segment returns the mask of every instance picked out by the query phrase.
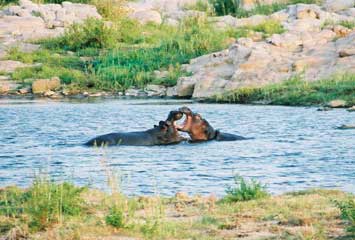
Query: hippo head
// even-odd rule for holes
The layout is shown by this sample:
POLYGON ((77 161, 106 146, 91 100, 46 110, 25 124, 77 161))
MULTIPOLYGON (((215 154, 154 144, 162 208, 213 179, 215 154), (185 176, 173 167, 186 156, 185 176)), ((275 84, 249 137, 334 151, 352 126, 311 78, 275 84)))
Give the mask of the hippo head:
POLYGON ((186 116, 186 118, 182 126, 176 126, 179 131, 187 132, 190 136, 192 141, 204 141, 211 140, 215 138, 216 138, 217 133, 214 129, 208 122, 207 120, 203 119, 201 115, 196 113, 193 113, 190 109, 186 107, 183 107, 178 110, 186 116))
POLYGON ((159 144, 171 144, 180 142, 186 140, 186 139, 181 136, 179 134, 176 122, 177 121, 183 117, 182 113, 178 111, 171 111, 168 116, 168 118, 164 121, 160 121, 158 127, 156 124, 153 128, 157 131, 156 136, 159 142, 159 144))

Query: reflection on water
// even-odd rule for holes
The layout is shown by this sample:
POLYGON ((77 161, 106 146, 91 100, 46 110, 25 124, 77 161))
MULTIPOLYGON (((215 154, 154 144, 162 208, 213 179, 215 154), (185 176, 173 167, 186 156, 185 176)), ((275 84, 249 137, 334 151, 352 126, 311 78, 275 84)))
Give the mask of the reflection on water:
POLYGON ((117 100, 88 103, 33 101, 8 101, 0 100, 0 186, 16 184, 26 186, 31 182, 35 172, 41 170, 50 172, 52 176, 60 180, 70 179, 81 185, 89 184, 104 189, 106 185, 105 169, 109 166, 122 178, 122 189, 129 194, 151 194, 157 192, 170 195, 178 191, 207 194, 213 192, 222 195, 226 186, 232 183, 234 173, 254 178, 268 185, 269 191, 277 193, 316 187, 335 188, 355 192, 355 173, 354 130, 336 130, 337 125, 355 123, 354 114, 341 109, 325 112, 317 112, 315 108, 297 108, 270 106, 257 106, 213 104, 194 104, 190 102, 158 101, 122 101, 117 100), (94 136, 117 131, 134 131, 147 129, 167 117, 169 111, 183 105, 187 105, 204 116, 215 128, 255 139, 238 142, 211 142, 199 144, 184 143, 170 146, 140 147, 121 146, 102 149, 85 148, 82 144, 94 136))

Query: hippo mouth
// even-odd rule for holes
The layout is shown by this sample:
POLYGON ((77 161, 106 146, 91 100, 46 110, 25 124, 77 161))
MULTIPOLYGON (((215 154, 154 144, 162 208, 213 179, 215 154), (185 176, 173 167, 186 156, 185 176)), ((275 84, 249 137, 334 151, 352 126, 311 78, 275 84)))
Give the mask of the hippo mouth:
POLYGON ((183 114, 182 122, 177 123, 176 128, 180 131, 188 132, 190 127, 191 122, 193 115, 192 111, 189 108, 185 107, 181 107, 183 108, 179 108, 178 111, 183 114))
POLYGON ((184 118, 186 118, 182 112, 178 111, 171 111, 168 116, 167 121, 173 124, 174 128, 177 130, 184 127, 184 123, 182 123, 180 122, 185 122, 184 118))
POLYGON ((177 130, 182 130, 184 129, 188 122, 188 118, 184 113, 183 116, 179 119, 173 122, 174 126, 177 130))

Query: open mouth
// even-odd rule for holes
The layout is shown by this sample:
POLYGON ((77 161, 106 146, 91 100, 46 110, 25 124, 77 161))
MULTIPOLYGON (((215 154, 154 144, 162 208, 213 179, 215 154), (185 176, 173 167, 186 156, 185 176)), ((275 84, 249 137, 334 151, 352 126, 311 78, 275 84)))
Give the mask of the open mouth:
POLYGON ((174 122, 174 127, 179 130, 181 130, 186 126, 187 122, 187 117, 184 113, 183 116, 179 119, 175 121, 174 122))

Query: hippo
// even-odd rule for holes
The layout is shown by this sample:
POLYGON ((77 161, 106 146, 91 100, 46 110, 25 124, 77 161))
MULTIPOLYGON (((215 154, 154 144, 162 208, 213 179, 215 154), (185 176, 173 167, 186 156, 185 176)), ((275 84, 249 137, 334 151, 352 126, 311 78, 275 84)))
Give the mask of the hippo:
POLYGON ((181 136, 178 131, 175 122, 183 117, 182 113, 178 111, 171 111, 165 121, 161 121, 151 129, 144 131, 131 132, 113 133, 108 134, 96 137, 87 142, 85 145, 90 146, 106 146, 119 145, 142 146, 165 145, 173 144, 177 144, 183 141, 186 141, 187 139, 181 136))
POLYGON ((229 141, 246 140, 247 138, 233 134, 228 133, 224 133, 218 130, 216 130, 210 125, 208 121, 202 118, 200 114, 194 113, 187 107, 183 107, 178 110, 182 113, 185 114, 186 118, 182 126, 177 126, 178 131, 187 132, 191 138, 190 142, 197 142, 213 140, 220 141, 229 141))

